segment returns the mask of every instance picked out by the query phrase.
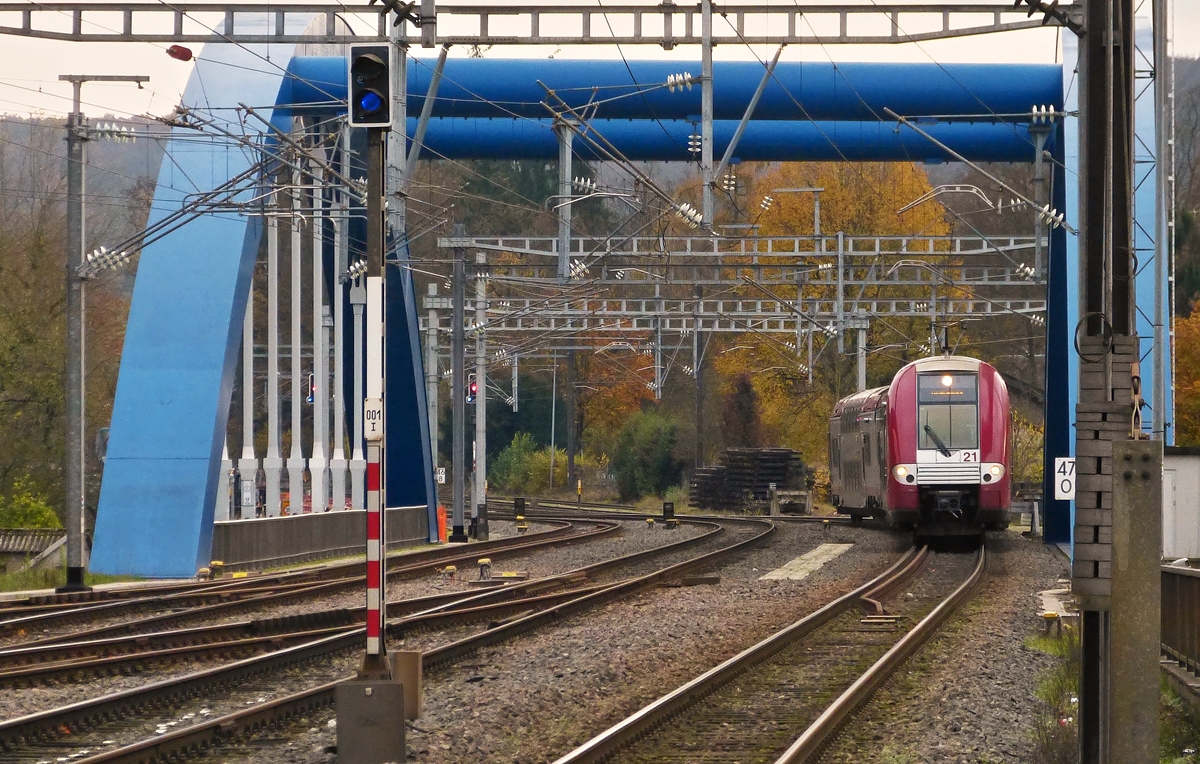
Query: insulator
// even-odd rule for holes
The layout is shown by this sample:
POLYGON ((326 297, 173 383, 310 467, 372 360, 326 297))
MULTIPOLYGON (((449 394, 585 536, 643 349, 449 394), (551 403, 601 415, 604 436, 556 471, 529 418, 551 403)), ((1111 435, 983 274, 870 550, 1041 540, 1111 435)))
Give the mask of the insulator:
POLYGON ((687 72, 668 75, 666 82, 669 92, 674 92, 684 88, 691 89, 693 82, 691 75, 687 72))
POLYGON ((774 200, 772 196, 766 194, 760 203, 760 206, 763 211, 767 211, 773 206, 774 200))
POLYGON ((575 177, 573 183, 573 185, 578 192, 585 193, 591 193, 595 191, 597 187, 597 182, 593 179, 582 177, 575 177))
POLYGON ((622 280, 625 278, 626 274, 625 270, 619 269, 614 272, 614 278, 617 280, 622 280))

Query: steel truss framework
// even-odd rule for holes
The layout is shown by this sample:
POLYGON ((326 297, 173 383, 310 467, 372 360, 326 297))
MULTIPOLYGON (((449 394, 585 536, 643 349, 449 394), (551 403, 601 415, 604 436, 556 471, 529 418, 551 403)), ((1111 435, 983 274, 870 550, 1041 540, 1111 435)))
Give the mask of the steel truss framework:
MULTIPOLYGON (((802 333, 814 328, 830 335, 846 330, 852 317, 927 317, 938 320, 1020 314, 1040 322, 1046 299, 1031 299, 1030 291, 1041 287, 1023 276, 1022 266, 1035 250, 1034 237, 881 237, 809 236, 723 240, 712 237, 638 237, 597 252, 597 240, 572 238, 571 253, 576 262, 592 263, 575 271, 582 275, 565 285, 556 280, 558 253, 555 238, 443 237, 438 244, 445 248, 465 248, 491 254, 485 277, 499 284, 513 283, 561 294, 550 299, 496 297, 488 302, 486 332, 711 332, 802 333), (692 299, 696 286, 760 289, 791 288, 791 295, 692 299), (1013 262, 1010 266, 970 265, 971 258, 1000 256, 1013 262), (879 289, 903 288, 908 295, 882 296, 879 289), (502 264, 504 253, 522 258, 519 264, 502 264)), ((449 309, 448 298, 426 298, 426 309, 449 309)), ((444 317, 439 317, 439 329, 448 330, 444 317)))
MULTIPOLYGON (((619 240, 569 239, 572 278, 561 280, 558 237, 442 237, 437 244, 456 258, 474 262, 475 297, 465 297, 464 316, 476 312, 465 328, 474 339, 463 358, 464 364, 489 371, 512 368, 514 406, 518 365, 532 361, 557 363, 573 352, 606 354, 659 397, 673 368, 693 379, 707 339, 716 334, 755 336, 760 347, 774 352, 783 367, 812 380, 814 363, 832 342, 838 353, 846 352, 847 337, 856 347, 861 387, 868 353, 867 333, 873 322, 917 318, 929 319, 930 336, 901 342, 917 354, 935 351, 938 324, 1016 315, 1040 331, 1045 322, 1044 282, 1029 280, 1034 271, 1024 264, 1038 251, 1035 237, 861 236, 834 235, 777 237, 632 237, 619 240), (646 355, 646 367, 634 372, 623 359, 646 355), (653 382, 640 376, 653 368, 653 382)), ((422 319, 432 386, 455 364, 442 339, 453 332, 453 298, 438 296, 432 284, 422 319)))
MULTIPOLYGON (((286 43, 339 44, 388 39, 389 19, 366 5, 351 7, 338 3, 302 3, 268 6, 246 3, 48 3, 0 3, 0 33, 45 39, 96 42, 196 43, 214 41, 214 29, 222 30, 217 40, 240 44, 286 43), (339 19, 364 31, 373 29, 376 36, 327 33, 305 35, 288 32, 288 17, 326 16, 325 30, 345 29, 334 22, 339 19)), ((421 3, 421 29, 408 20, 400 24, 399 39, 432 45, 521 45, 652 44, 665 48, 702 43, 700 5, 678 5, 668 0, 660 4, 584 5, 534 4, 493 6, 440 3, 431 14, 432 4, 421 3)), ((931 3, 919 5, 882 4, 773 6, 760 4, 714 6, 714 12, 729 22, 714 24, 713 43, 766 44, 887 44, 949 38, 1061 25, 1057 18, 1030 18, 1027 10, 1004 3, 981 5, 931 3)), ((1063 5, 1071 15, 1075 6, 1063 5)))

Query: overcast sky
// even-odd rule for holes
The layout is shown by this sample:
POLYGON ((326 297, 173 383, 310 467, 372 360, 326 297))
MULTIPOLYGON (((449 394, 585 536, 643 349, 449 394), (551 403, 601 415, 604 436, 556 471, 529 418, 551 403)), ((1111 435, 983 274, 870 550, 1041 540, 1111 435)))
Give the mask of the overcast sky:
MULTIPOLYGON (((130 84, 88 83, 84 89, 84 112, 90 116, 168 113, 179 101, 193 66, 167 57, 164 44, 134 43, 73 43, 4 36, 0 38, 0 113, 60 115, 70 110, 70 85, 57 81, 60 73, 145 74, 152 78, 143 91, 130 84)), ((890 46, 793 45, 785 50, 783 60, 843 61, 976 62, 1004 63, 1057 62, 1059 55, 1059 29, 1042 29, 959 39, 890 46)), ((1174 50, 1177 56, 1200 57, 1200 3, 1196 0, 1175 0, 1174 50)), ((615 57, 620 54, 613 45, 555 51, 550 49, 513 46, 486 52, 487 57, 615 57)), ((653 46, 626 46, 622 51, 627 58, 669 58, 682 61, 696 61, 700 54, 695 46, 683 46, 669 52, 653 46)), ((715 56, 720 59, 768 58, 773 52, 772 46, 719 45, 715 56)), ((15 13, 0 17, 0 25, 16 24, 15 13)), ((1149 13, 1150 0, 1138 0, 1139 13, 1149 13)), ((475 0, 475 4, 508 3, 503 0, 475 0)), ((452 50, 452 55, 466 55, 464 50, 452 50)), ((780 0, 781 8, 794 4, 780 0)), ((429 55, 433 51, 419 51, 416 55, 429 55)), ((192 47, 202 55, 202 45, 192 47)))

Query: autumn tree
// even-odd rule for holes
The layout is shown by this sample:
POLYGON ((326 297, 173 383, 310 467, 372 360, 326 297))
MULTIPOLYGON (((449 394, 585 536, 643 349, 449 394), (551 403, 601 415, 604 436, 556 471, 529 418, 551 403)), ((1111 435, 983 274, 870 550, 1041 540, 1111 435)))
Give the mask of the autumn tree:
POLYGON ((1193 309, 1188 317, 1177 319, 1175 335, 1175 365, 1174 370, 1175 392, 1175 436, 1177 445, 1200 445, 1200 306, 1193 309))
MULTIPOLYGON (((932 189, 922 169, 910 163, 850 163, 818 162, 740 168, 745 188, 743 195, 755 204, 742 204, 743 212, 763 236, 812 236, 815 194, 775 191, 790 188, 820 188, 821 233, 888 236, 947 235, 951 231, 940 203, 927 202, 901 214, 900 210, 932 189), (756 202, 772 195, 770 206, 756 202)), ((821 333, 815 335, 813 381, 810 385, 806 350, 786 343, 789 338, 749 333, 724 337, 712 363, 722 388, 732 390, 743 378, 754 392, 763 444, 786 446, 800 451, 808 463, 826 463, 828 418, 836 399, 855 391, 854 335, 846 333, 846 353, 839 355, 837 339, 821 333)), ((929 335, 929 319, 878 315, 871 325, 867 341, 875 351, 867 358, 868 386, 885 384, 900 366, 925 354, 919 346, 929 335)), ((774 292, 782 299, 830 299, 829 284, 818 279, 795 287, 776 287, 774 292)), ((812 247, 801 237, 797 251, 790 252, 776 242, 772 251, 785 250, 777 258, 781 266, 811 257, 812 247)), ((877 287, 863 291, 863 297, 910 297, 900 287, 877 287)), ((766 298, 763 292, 746 284, 730 290, 747 297, 766 298)), ((875 263, 877 275, 882 275, 888 264, 885 260, 875 263)), ((773 258, 759 254, 757 262, 770 264, 773 258)), ((725 445, 734 445, 726 426, 725 445)), ((827 254, 813 264, 829 263, 827 254)))
MULTIPOLYGON (((66 165, 61 120, 9 120, 0 125, 0 258, 0 416, 4 437, 0 439, 0 504, 10 516, 31 518, 46 505, 61 513, 66 505, 62 475, 65 429, 64 377, 65 369, 66 165)), ((88 282, 85 369, 88 420, 85 429, 89 510, 94 510, 101 467, 90 447, 99 428, 108 426, 128 306, 129 272, 110 272, 88 282)), ((152 186, 147 180, 130 180, 129 172, 105 173, 121 156, 106 161, 100 151, 101 159, 90 164, 86 248, 117 242, 144 224, 152 186)))

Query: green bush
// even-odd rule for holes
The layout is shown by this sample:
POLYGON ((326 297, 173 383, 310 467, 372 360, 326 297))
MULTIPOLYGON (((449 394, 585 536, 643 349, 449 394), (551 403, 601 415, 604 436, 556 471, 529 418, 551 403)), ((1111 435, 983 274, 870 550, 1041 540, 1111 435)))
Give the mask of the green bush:
POLYGON ((532 466, 532 457, 537 450, 532 437, 529 433, 520 432, 515 434, 510 444, 494 460, 489 471, 489 483, 500 490, 509 491, 520 491, 528 482, 532 466))
POLYGON ((671 487, 678 484, 684 464, 674 457, 677 431, 675 424, 665 417, 655 412, 642 412, 629 420, 618 435, 615 454, 612 459, 612 469, 620 496, 623 501, 633 500, 647 494, 661 495, 671 487))
MULTIPOLYGON (((536 494, 545 491, 549 484, 550 460, 550 448, 538 449, 531 434, 521 432, 514 435, 512 442, 493 460, 489 470, 489 484, 498 491, 514 494, 536 494)), ((554 459, 555 487, 562 487, 566 480, 566 455, 564 449, 555 449, 554 459)))
POLYGON ((35 495, 28 478, 19 478, 13 485, 10 497, 0 497, 0 528, 61 528, 62 524, 54 511, 41 495, 35 495))

